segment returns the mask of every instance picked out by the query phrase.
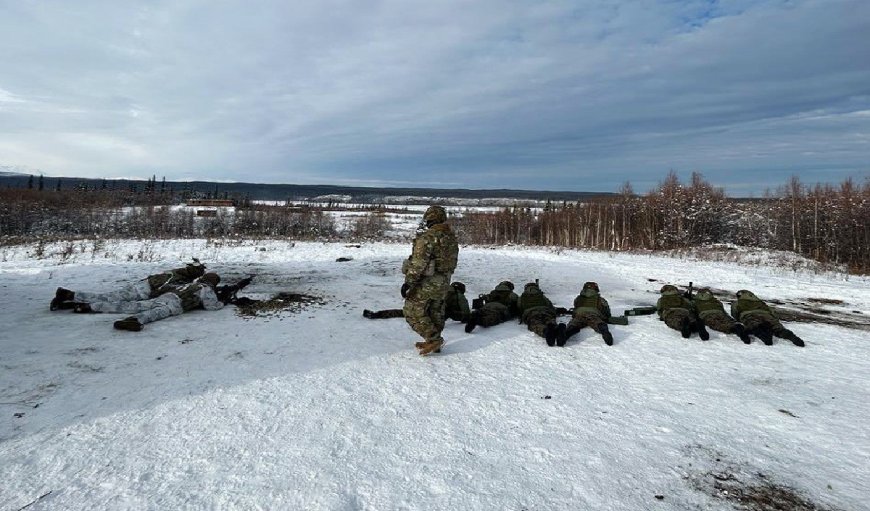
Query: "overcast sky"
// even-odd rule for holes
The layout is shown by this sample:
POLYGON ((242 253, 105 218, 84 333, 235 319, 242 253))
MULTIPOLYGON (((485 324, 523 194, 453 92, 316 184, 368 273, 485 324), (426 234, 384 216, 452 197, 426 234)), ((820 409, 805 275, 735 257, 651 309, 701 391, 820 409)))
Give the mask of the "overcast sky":
POLYGON ((848 176, 864 179, 870 170, 870 0, 637 0, 633 1, 489 0, 264 0, 240 2, 214 0, 84 1, 0 0, 0 164, 57 176, 138 177, 348 185, 591 190, 615 190, 628 179, 641 191, 661 180, 671 168, 684 177, 695 169, 734 194, 747 194, 784 183, 792 173, 809 182, 837 182, 848 176))

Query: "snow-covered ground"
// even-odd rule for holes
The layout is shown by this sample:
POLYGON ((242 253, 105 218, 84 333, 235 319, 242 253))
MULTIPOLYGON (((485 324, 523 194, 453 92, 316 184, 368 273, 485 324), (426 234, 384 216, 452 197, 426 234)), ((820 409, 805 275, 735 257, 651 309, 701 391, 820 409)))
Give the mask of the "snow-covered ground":
MULTIPOLYGON (((249 242, 219 244, 187 240, 150 243, 106 242, 100 249, 34 260, 32 246, 0 249, 0 287, 5 298, 0 324, 0 509, 111 509, 587 509, 624 510, 731 509, 733 505, 705 485, 711 474, 731 473, 747 484, 763 481, 789 487, 827 509, 870 509, 870 346, 868 331, 819 324, 789 323, 808 344, 802 349, 780 340, 770 347, 713 332, 711 341, 685 340, 651 316, 632 318, 629 326, 614 326, 615 346, 607 347, 594 333, 584 329, 564 348, 551 348, 516 322, 465 334, 460 323, 449 323, 444 334, 449 343, 440 355, 422 358, 413 349, 414 335, 401 319, 368 321, 361 310, 399 307, 400 263, 410 250, 406 244, 344 244, 249 242), (323 296, 325 304, 262 318, 244 319, 232 309, 194 312, 146 326, 139 334, 112 330, 116 316, 47 311, 56 286, 99 291, 183 262, 194 255, 230 280, 252 272, 258 274, 246 295, 263 298, 283 290, 323 296)), ((567 307, 585 280, 597 280, 614 311, 654 302, 662 282, 706 284, 727 290, 752 289, 763 298, 844 300, 839 309, 870 314, 870 278, 649 256, 523 249, 463 247, 455 278, 468 284, 469 298, 508 278, 520 286, 536 277, 554 302, 567 307)))

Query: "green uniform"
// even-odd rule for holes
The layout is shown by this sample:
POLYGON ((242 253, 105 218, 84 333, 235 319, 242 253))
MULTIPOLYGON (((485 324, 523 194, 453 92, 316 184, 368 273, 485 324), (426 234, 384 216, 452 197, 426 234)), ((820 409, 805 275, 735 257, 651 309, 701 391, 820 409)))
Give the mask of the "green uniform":
POLYGON ((681 331, 686 321, 694 328, 697 321, 693 308, 693 304, 686 298, 674 287, 667 286, 671 288, 662 292, 660 297, 657 302, 656 307, 658 315, 666 324, 670 328, 681 331))
POLYGON ((726 313, 723 304, 711 293, 707 291, 699 291, 693 298, 693 304, 699 318, 709 327, 720 332, 727 333, 735 333, 735 328, 737 321, 726 313))
POLYGON ((527 284, 523 292, 518 299, 518 311, 521 316, 522 322, 526 324, 529 330, 542 337, 546 337, 546 333, 548 330, 556 327, 557 312, 551 301, 547 298, 537 285, 533 284, 527 284))
POLYGON ((611 317, 611 313, 608 302, 594 289, 588 288, 582 291, 574 300, 574 310, 572 318, 568 324, 567 329, 567 336, 569 337, 580 330, 584 327, 588 326, 598 333, 602 333, 608 329, 607 324, 607 319, 611 317))
POLYGON ((783 326, 769 306, 750 291, 742 290, 737 293, 738 299, 731 304, 731 313, 734 318, 744 324, 748 332, 761 338, 768 344, 770 343, 769 334, 792 341, 796 346, 804 346, 804 341, 791 331, 783 326))
POLYGON ((500 284, 489 293, 482 296, 484 303, 482 307, 476 311, 477 317, 477 324, 484 327, 491 327, 514 318, 518 313, 518 305, 519 297, 506 284, 500 284))
MULTIPOLYGON (((470 314, 470 308, 466 297, 461 291, 451 285, 445 300, 445 316, 455 321, 466 322, 470 314)), ((404 313, 402 309, 389 309, 385 310, 375 311, 364 310, 364 316, 370 319, 382 319, 399 318, 404 317, 404 313)))
POLYGON ((415 238, 411 255, 405 262, 402 269, 408 289, 403 310, 404 316, 409 326, 426 341, 444 341, 441 335, 445 322, 445 301, 450 288, 450 281, 457 264, 458 254, 458 243, 455 235, 448 225, 442 221, 434 224, 415 238))

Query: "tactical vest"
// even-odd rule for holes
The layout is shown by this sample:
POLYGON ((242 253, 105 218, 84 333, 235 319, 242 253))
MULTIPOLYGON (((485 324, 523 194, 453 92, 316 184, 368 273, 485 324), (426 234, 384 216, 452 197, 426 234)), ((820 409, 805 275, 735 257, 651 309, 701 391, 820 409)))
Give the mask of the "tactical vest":
POLYGON ((720 311, 724 313, 724 307, 720 301, 715 298, 704 300, 699 299, 695 296, 694 303, 699 316, 703 318, 716 311, 720 311))
POLYGON ((198 283, 193 283, 184 286, 174 292, 178 296, 181 301, 182 309, 185 311, 189 311, 198 308, 202 306, 202 301, 199 294, 200 292, 206 285, 198 283))
POLYGON ((582 293, 576 297, 574 301, 574 306, 575 312, 582 309, 582 311, 591 312, 600 312, 600 297, 597 293, 592 295, 586 295, 582 293))
POLYGON ((737 307, 738 315, 742 317, 747 315, 764 314, 774 317, 772 311, 767 304, 760 300, 756 299, 751 299, 739 298, 737 302, 737 307))
POLYGON ((657 306, 660 314, 671 309, 680 308, 689 309, 689 305, 685 299, 678 293, 667 293, 662 295, 658 302, 657 306))
POLYGON ((430 229, 432 238, 434 242, 433 249, 435 253, 434 264, 434 272, 443 275, 452 275, 456 268, 458 263, 458 243, 454 234, 447 223, 435 224, 430 229))
POLYGON ((520 298, 521 305, 524 311, 536 307, 545 307, 551 305, 540 290, 535 290, 533 291, 524 291, 520 298))
POLYGON ((506 291, 492 290, 485 298, 485 303, 499 303, 508 307, 511 305, 513 292, 511 291, 506 291))

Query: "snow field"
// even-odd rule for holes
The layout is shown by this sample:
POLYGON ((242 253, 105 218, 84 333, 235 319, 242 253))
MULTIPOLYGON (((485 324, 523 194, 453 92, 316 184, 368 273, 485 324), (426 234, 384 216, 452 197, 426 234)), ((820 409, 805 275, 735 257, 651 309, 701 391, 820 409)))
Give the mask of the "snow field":
MULTIPOLYGON (((459 323, 448 322, 444 353, 422 359, 412 348, 414 335, 401 319, 369 321, 361 316, 361 310, 399 307, 400 264, 410 251, 406 244, 344 244, 253 242, 218 245, 194 239, 151 243, 106 242, 106 254, 80 250, 66 258, 30 259, 27 246, 2 251, 0 289, 10 298, 0 313, 0 403, 0 422, 0 509, 17 509, 49 491, 53 492, 27 509, 726 509, 731 506, 693 488, 686 480, 713 465, 710 452, 795 488, 818 503, 845 509, 868 509, 870 360, 867 331, 817 324, 788 324, 808 342, 803 350, 780 340, 770 347, 711 332, 711 341, 685 340, 651 316, 630 318, 630 326, 612 326, 616 344, 608 348, 595 333, 584 329, 563 348, 549 348, 522 325, 511 323, 466 334, 459 323), (252 272, 258 275, 245 294, 263 298, 282 290, 314 294, 327 300, 296 313, 245 320, 231 309, 195 312, 149 325, 140 334, 112 330, 113 315, 75 315, 46 308, 56 286, 100 290, 182 262, 195 255, 230 281, 252 272)), ((754 290, 763 298, 835 298, 847 301, 841 308, 870 313, 870 280, 860 278, 644 256, 584 252, 462 247, 456 278, 468 284, 468 300, 506 278, 518 285, 536 278, 556 304, 568 307, 585 280, 596 280, 615 313, 632 306, 654 303, 661 281, 754 290)))

